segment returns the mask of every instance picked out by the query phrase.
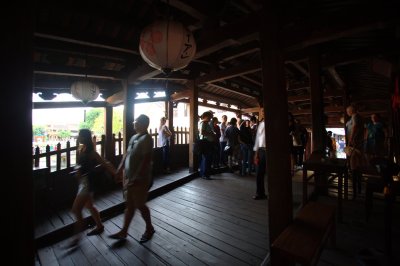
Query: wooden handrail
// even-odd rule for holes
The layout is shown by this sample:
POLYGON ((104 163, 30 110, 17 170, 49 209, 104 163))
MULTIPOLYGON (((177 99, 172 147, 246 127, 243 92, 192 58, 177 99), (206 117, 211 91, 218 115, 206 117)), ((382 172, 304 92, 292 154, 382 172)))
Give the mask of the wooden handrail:
MULTIPOLYGON (((40 158, 46 158, 46 167, 52 170, 51 159, 52 156, 56 156, 55 165, 53 168, 55 168, 57 172, 61 170, 61 165, 64 161, 63 157, 65 159, 65 167, 68 168, 72 166, 71 162, 71 158, 75 151, 76 159, 78 156, 78 152, 79 142, 77 141, 75 146, 71 146, 70 141, 67 141, 65 149, 61 147, 61 143, 57 143, 56 150, 50 151, 50 145, 46 145, 45 152, 41 153, 39 146, 32 147, 33 153, 32 157, 33 167, 40 167, 40 158), (65 153, 65 158, 63 156, 65 153)), ((171 143, 178 144, 188 144, 189 137, 189 133, 188 128, 176 127, 176 129, 172 130, 173 136, 171 139, 171 143)), ((114 133, 112 139, 114 147, 117 147, 114 153, 114 157, 120 156, 123 154, 122 145, 124 139, 122 136, 121 131, 116 138, 114 133)), ((102 157, 104 157, 105 151, 105 135, 102 135, 100 140, 98 142, 96 136, 93 136, 93 142, 97 151, 97 146, 100 145, 100 153, 102 157)), ((153 132, 150 128, 149 133, 153 139, 153 147, 157 149, 157 139, 159 134, 156 128, 153 132)), ((75 164, 77 163, 75 159, 75 164)))

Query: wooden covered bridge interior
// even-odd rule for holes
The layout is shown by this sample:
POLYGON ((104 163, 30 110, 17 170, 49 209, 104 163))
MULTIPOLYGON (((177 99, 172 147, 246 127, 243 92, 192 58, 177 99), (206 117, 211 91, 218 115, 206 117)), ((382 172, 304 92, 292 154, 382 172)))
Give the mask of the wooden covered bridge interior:
MULTIPOLYGON (((11 189, 15 202, 3 211, 13 217, 5 228, 10 234, 3 240, 11 243, 7 248, 9 256, 18 264, 29 265, 34 262, 35 252, 33 206, 32 155, 32 108, 82 107, 82 102, 54 102, 32 103, 32 93, 39 93, 41 98, 50 100, 60 93, 69 93, 72 82, 85 78, 97 84, 106 102, 91 102, 86 105, 106 108, 106 142, 111 136, 112 107, 124 104, 124 138, 128 139, 133 135, 131 124, 137 115, 133 111, 133 104, 144 101, 166 101, 169 115, 177 102, 188 102, 190 106, 190 122, 189 143, 193 143, 196 130, 199 105, 248 114, 263 112, 266 123, 268 203, 268 221, 265 225, 269 233, 268 250, 272 243, 293 220, 293 208, 289 150, 286 134, 288 130, 287 115, 289 111, 312 132, 313 151, 324 150, 325 127, 344 127, 346 105, 355 104, 364 118, 378 112, 389 129, 388 158, 398 160, 400 149, 399 92, 395 91, 396 78, 399 74, 400 35, 399 6, 396 0, 373 1, 349 0, 298 1, 250 0, 119 0, 57 1, 40 0, 21 6, 11 2, 9 13, 14 15, 1 22, 7 29, 5 59, 2 63, 4 78, 4 103, 1 113, 3 123, 12 127, 2 139, 8 155, 3 168, 12 169, 4 186, 11 189), (144 27, 160 18, 169 18, 180 22, 192 32, 197 45, 196 54, 187 67, 167 75, 145 63, 139 52, 140 35, 144 27), (153 98, 155 92, 161 89, 166 91, 166 98, 153 98), (146 93, 147 99, 136 99, 137 93, 146 93), (11 134, 14 141, 8 141, 11 134)), ((195 173, 196 159, 189 145, 187 169, 195 173)), ((112 147, 107 147, 106 157, 112 153, 112 147)), ((280 265, 272 256, 272 265, 280 265)), ((170 128, 174 125, 170 118, 170 128)))

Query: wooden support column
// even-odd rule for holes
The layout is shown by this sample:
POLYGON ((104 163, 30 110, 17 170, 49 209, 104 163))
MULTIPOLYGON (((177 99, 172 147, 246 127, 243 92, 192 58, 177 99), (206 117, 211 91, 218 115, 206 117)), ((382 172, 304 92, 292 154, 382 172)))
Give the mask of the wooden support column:
POLYGON ((2 178, 2 227, 1 240, 3 244, 2 253, 6 259, 16 265, 35 265, 34 256, 35 252, 34 241, 34 211, 35 207, 32 166, 32 111, 33 53, 32 49, 33 45, 34 5, 33 0, 22 4, 15 2, 10 3, 2 7, 4 13, 13 15, 2 16, 1 23, 6 37, 2 39, 2 59, 0 63, 2 72, 1 87, 1 96, 3 100, 0 109, 0 115, 3 128, 1 135, 1 150, 5 153, 1 160, 2 178))
POLYGON ((112 106, 109 106, 105 107, 105 154, 105 158, 112 163, 115 164, 115 148, 112 133, 112 129, 113 123, 112 125, 113 112, 113 108, 112 106))
MULTIPOLYGON (((310 54, 309 58, 310 80, 311 95, 312 137, 312 153, 317 153, 322 154, 325 158, 326 154, 325 150, 326 144, 326 136, 325 121, 324 108, 323 89, 321 83, 321 78, 320 74, 321 70, 320 63, 320 57, 318 52, 315 48, 310 54)), ((315 182, 316 184, 314 192, 318 194, 325 195, 328 193, 328 189, 327 185, 328 181, 328 176, 324 173, 315 172, 315 182)))
POLYGON ((197 156, 193 152, 193 144, 195 140, 198 133, 198 89, 194 81, 189 81, 187 84, 188 87, 190 92, 189 101, 190 99, 190 110, 189 133, 189 172, 196 172, 198 169, 198 160, 197 156))
MULTIPOLYGON (((172 133, 173 134, 171 138, 170 146, 172 147, 175 143, 175 138, 173 124, 173 102, 170 100, 166 102, 167 115, 168 121, 168 127, 172 133)), ((169 97, 168 98, 169 100, 169 97)))
POLYGON ((127 81, 122 81, 123 88, 124 92, 124 114, 123 118, 124 138, 124 142, 125 152, 126 150, 130 139, 134 134, 134 129, 133 125, 134 117, 134 102, 135 92, 133 87, 129 88, 127 85, 127 81))
MULTIPOLYGON (((267 173, 269 225, 269 236, 270 246, 280 233, 291 223, 293 210, 292 193, 292 180, 290 172, 290 162, 288 120, 288 103, 284 70, 284 63, 281 49, 278 40, 278 23, 277 16, 279 9, 277 5, 277 1, 269 0, 264 0, 264 11, 260 23, 264 27, 260 34, 260 41, 262 64, 263 96, 267 155, 267 173)), ((286 263, 276 259, 275 255, 271 253, 271 261, 272 265, 287 265, 286 263)))
POLYGON ((313 149, 312 152, 320 152, 325 153, 325 129, 324 114, 324 110, 323 89, 321 85, 321 78, 320 74, 321 70, 320 65, 320 58, 318 52, 315 50, 313 50, 309 57, 310 80, 311 94, 312 130, 312 144, 313 149))

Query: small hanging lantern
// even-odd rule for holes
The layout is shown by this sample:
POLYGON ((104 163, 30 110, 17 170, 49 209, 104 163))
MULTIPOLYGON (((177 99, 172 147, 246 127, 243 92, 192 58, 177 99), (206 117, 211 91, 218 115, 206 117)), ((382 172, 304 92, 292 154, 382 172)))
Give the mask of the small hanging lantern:
POLYGON ((187 66, 193 58, 196 52, 196 44, 191 32, 184 27, 181 23, 175 21, 163 20, 159 20, 148 26, 141 32, 139 50, 141 55, 145 62, 149 64, 152 67, 160 70, 166 74, 183 68, 187 66))
POLYGON ((76 81, 78 82, 74 82, 71 86, 71 93, 73 97, 77 99, 82 101, 85 104, 96 99, 99 95, 100 91, 99 92, 99 87, 95 84, 89 81, 76 81))

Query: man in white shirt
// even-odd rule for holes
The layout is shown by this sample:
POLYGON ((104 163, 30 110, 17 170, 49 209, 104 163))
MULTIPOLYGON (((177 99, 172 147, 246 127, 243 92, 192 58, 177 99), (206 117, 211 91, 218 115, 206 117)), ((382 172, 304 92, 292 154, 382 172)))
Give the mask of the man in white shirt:
POLYGON ((268 199, 265 193, 264 178, 266 170, 266 150, 265 129, 265 125, 264 120, 259 122, 255 139, 255 143, 253 148, 254 154, 254 162, 257 167, 256 174, 256 195, 252 197, 255 200, 268 199))

